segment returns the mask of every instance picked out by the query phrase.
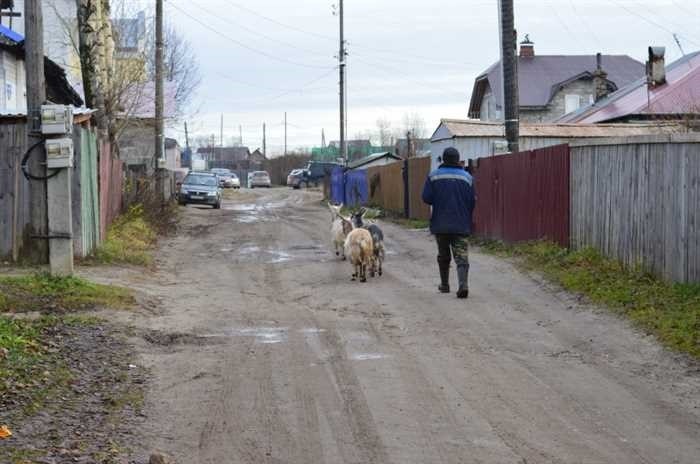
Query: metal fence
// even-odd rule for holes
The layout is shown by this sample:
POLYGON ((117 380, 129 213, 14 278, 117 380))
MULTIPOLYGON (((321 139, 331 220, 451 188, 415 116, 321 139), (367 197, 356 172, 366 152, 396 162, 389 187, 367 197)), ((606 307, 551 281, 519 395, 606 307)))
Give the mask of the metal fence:
POLYGON ((475 235, 510 242, 544 239, 553 241, 563 246, 569 246, 569 168, 570 158, 568 145, 556 146, 513 154, 479 159, 474 171, 475 187, 477 198, 474 220, 475 235))
POLYGON ((700 136, 675 136, 602 142, 598 144, 572 147, 571 160, 571 243, 574 248, 593 247, 631 267, 640 266, 670 281, 683 282, 700 282, 700 136))

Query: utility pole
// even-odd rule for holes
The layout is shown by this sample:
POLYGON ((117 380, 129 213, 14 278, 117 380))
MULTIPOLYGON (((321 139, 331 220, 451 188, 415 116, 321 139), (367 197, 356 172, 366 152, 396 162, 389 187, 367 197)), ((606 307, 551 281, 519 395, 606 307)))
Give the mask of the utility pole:
POLYGON ((223 136, 224 118, 223 113, 221 114, 220 123, 220 147, 223 147, 224 143, 223 140, 223 136))
POLYGON ((285 112, 284 115, 284 155, 288 154, 287 153, 288 145, 287 147, 288 135, 288 129, 287 116, 287 112, 285 112))
POLYGON ((184 123, 184 127, 186 142, 186 149, 189 149, 189 145, 188 128, 186 120, 184 123))
MULTIPOLYGON (((27 95, 28 124, 28 146, 32 146, 41 141, 42 137, 34 128, 36 120, 38 125, 38 113, 40 106, 46 101, 43 50, 43 37, 42 2, 38 0, 26 1, 24 13, 25 35, 27 95)), ((49 258, 48 244, 44 239, 48 232, 47 201, 47 185, 40 181, 31 183, 30 189, 31 203, 31 223, 36 234, 41 237, 37 242, 35 258, 40 262, 46 262, 49 258)), ((45 165, 46 157, 43 147, 37 147, 37 154, 31 157, 29 165, 32 172, 40 176, 46 173, 45 165)))
POLYGON ((326 147, 325 131, 322 127, 321 142, 321 147, 324 148, 326 147))
POLYGON ((348 161, 347 156, 346 136, 345 132, 346 126, 345 101, 345 78, 346 56, 344 34, 344 5, 343 0, 339 0, 339 53, 338 57, 339 63, 339 91, 340 125, 340 155, 346 165, 348 161))
POLYGON ((156 120, 155 143, 155 164, 154 168, 158 170, 158 161, 164 157, 164 75, 163 71, 164 53, 163 28, 163 0, 156 0, 155 35, 156 33, 155 42, 156 47, 155 52, 155 116, 156 120))
POLYGON ((509 152, 519 152, 519 99, 518 76, 516 52, 517 44, 517 37, 514 25, 514 11, 513 0, 499 0, 500 37, 501 41, 501 56, 504 115, 505 133, 508 144, 509 152))
POLYGON ((263 155, 266 156, 266 125, 267 124, 263 123, 263 155))
POLYGON ((239 137, 240 145, 243 146, 243 140, 242 129, 242 125, 239 124, 239 137))

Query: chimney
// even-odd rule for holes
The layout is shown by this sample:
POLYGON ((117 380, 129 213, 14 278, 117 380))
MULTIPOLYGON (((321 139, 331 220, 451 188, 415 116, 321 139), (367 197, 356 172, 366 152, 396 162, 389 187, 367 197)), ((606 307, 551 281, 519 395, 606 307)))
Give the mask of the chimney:
POLYGON ((607 80, 607 73, 603 70, 602 65, 602 57, 601 53, 597 53, 596 58, 596 68, 593 74, 593 80, 595 95, 595 103, 607 96, 609 92, 607 80))
POLYGON ((649 87, 656 87, 666 83, 665 62, 665 47, 658 47, 650 46, 648 49, 649 59, 646 64, 647 76, 647 82, 649 87))
POLYGON ((520 49, 519 56, 522 57, 531 58, 535 56, 534 44, 529 38, 529 34, 526 34, 524 40, 520 44, 520 49))

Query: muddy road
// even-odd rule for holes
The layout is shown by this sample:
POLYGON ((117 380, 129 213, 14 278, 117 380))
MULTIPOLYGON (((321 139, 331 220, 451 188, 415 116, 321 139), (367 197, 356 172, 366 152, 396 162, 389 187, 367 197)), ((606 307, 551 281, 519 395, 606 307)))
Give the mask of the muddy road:
POLYGON ((147 425, 140 433, 145 453, 159 448, 186 464, 289 463, 694 463, 700 462, 700 372, 697 365, 665 351, 621 321, 521 273, 500 259, 472 252, 471 294, 466 302, 438 292, 434 245, 426 231, 412 231, 382 223, 388 241, 385 275, 363 284, 350 281, 350 266, 331 254, 328 235, 330 215, 317 193, 276 189, 238 192, 220 211, 187 207, 180 234, 161 245, 158 271, 151 275, 131 270, 108 274, 93 270, 91 277, 133 287, 149 305, 151 311, 131 314, 126 321, 148 331, 136 347, 153 378, 147 399, 147 425))

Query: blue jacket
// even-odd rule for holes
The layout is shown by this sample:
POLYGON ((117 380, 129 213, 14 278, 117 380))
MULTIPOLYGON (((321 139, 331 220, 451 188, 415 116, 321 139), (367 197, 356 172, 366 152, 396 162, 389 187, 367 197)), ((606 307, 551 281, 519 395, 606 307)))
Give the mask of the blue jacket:
POLYGON ((438 169, 430 173, 426 180, 422 194, 423 201, 432 206, 432 212, 430 224, 431 234, 452 234, 467 235, 471 234, 472 224, 472 215, 475 204, 475 196, 472 176, 460 167, 441 165, 438 169))

